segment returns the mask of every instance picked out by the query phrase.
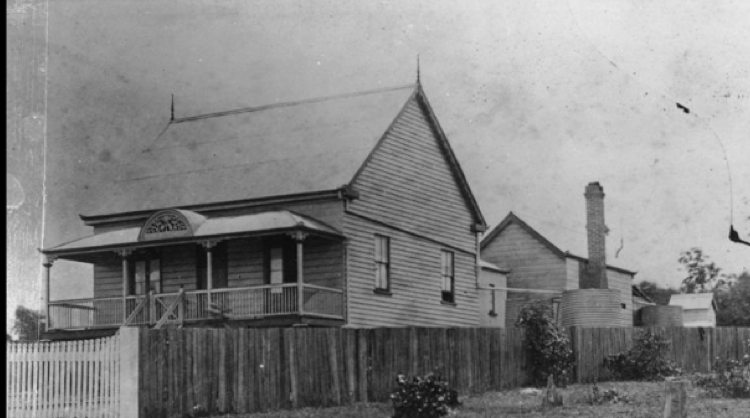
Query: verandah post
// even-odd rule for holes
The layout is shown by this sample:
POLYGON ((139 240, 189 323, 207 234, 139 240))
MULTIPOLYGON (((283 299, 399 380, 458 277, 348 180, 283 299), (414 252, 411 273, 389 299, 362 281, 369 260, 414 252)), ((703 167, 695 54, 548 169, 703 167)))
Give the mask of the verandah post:
POLYGON ((124 249, 120 249, 115 252, 121 257, 122 261, 122 296, 123 318, 123 323, 127 320, 128 316, 127 307, 128 285, 129 275, 129 268, 128 257, 132 254, 132 250, 124 249))
POLYGON ((51 272, 51 268, 56 258, 56 257, 47 255, 43 264, 45 271, 45 276, 44 287, 43 300, 45 316, 45 332, 51 328, 51 322, 49 306, 50 300, 50 290, 51 272))
POLYGON ((213 262, 212 258, 213 252, 213 248, 217 245, 218 241, 216 240, 208 240, 201 243, 201 245, 205 248, 206 252, 207 261, 206 268, 207 288, 207 292, 208 304, 210 306, 212 302, 213 276, 213 262))
POLYGON ((303 286, 304 281, 303 274, 303 242, 309 234, 302 231, 289 232, 289 236, 296 242, 297 274, 297 296, 298 300, 297 302, 299 315, 302 315, 304 311, 303 306, 304 301, 303 286))

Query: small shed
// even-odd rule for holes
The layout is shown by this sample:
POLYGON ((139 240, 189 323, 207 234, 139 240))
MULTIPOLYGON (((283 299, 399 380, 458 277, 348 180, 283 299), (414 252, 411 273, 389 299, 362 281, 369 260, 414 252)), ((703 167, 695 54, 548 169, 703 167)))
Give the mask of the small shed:
POLYGON ((716 314, 717 306, 712 293, 698 293, 696 294, 682 294, 672 295, 670 299, 669 305, 674 306, 682 306, 683 310, 683 325, 689 327, 689 326, 702 327, 716 327, 716 314))
POLYGON ((485 327, 505 327, 505 318, 507 290, 507 277, 508 269, 480 259, 480 272, 478 285, 479 311, 480 318, 479 325, 485 327))

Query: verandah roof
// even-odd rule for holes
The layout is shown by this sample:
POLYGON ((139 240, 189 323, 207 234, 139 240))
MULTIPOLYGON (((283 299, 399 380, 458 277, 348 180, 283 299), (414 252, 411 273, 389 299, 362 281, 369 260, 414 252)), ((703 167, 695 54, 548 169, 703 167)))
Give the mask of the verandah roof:
POLYGON ((105 232, 82 238, 47 249, 41 251, 50 255, 62 255, 101 251, 106 249, 127 248, 158 244, 195 241, 200 239, 217 238, 224 236, 242 236, 265 233, 301 230, 335 238, 343 239, 343 235, 336 229, 310 217, 283 210, 278 210, 238 216, 209 218, 200 224, 193 232, 192 236, 176 239, 169 239, 142 241, 138 239, 141 227, 131 227, 105 232))

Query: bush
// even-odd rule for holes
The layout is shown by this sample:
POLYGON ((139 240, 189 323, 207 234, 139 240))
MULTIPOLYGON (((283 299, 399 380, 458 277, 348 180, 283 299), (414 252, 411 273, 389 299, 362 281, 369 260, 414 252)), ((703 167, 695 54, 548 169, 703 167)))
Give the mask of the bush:
POLYGON ((408 379, 400 373, 397 378, 397 386, 390 396, 394 409, 393 418, 436 418, 446 415, 450 408, 459 407, 458 394, 455 390, 450 389, 447 383, 440 380, 437 376, 430 374, 424 377, 415 377, 408 379))
MULTIPOLYGON (((703 375, 699 375, 694 378, 695 384, 705 390, 708 396, 715 397, 742 398, 750 398, 750 355, 745 354, 741 361, 717 358, 714 364, 714 369, 713 373, 703 375)), ((750 340, 748 340, 748 347, 750 350, 750 340)))
POLYGON ((604 359, 604 366, 612 375, 615 380, 640 380, 655 381, 662 380, 666 377, 681 374, 681 370, 668 358, 671 341, 647 331, 637 338, 634 347, 627 352, 609 356, 604 359))
POLYGON ((565 387, 572 379, 572 368, 575 361, 569 340, 566 334, 558 329, 554 321, 551 308, 546 301, 536 301, 523 307, 519 315, 516 326, 524 328, 526 333, 524 344, 529 360, 533 382, 536 386, 545 386, 548 376, 552 375, 558 386, 565 387))

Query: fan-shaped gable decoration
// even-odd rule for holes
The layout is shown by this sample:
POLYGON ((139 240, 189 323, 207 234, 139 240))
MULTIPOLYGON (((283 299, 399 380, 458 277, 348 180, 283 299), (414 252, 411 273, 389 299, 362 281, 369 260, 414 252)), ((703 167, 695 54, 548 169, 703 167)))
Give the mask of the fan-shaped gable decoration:
POLYGON ((144 223, 139 234, 138 241, 146 241, 193 236, 196 229, 205 219, 202 215, 189 211, 173 209, 168 209, 156 212, 144 223))

